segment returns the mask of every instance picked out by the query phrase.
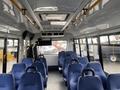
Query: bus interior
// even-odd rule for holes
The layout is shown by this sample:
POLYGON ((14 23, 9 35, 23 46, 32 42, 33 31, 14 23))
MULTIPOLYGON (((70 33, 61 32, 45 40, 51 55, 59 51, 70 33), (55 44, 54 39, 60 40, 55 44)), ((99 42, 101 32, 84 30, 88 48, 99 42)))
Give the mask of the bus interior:
POLYGON ((0 0, 0 90, 120 90, 120 4, 120 0, 0 0))

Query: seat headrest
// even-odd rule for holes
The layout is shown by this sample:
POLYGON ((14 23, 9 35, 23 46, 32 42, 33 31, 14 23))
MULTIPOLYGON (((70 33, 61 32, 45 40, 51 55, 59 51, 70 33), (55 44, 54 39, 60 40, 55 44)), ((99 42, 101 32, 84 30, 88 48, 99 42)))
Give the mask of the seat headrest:
POLYGON ((41 78, 40 73, 35 72, 37 73, 26 72, 22 77, 20 83, 23 85, 27 85, 25 86, 30 85, 35 85, 36 83, 40 83, 41 82, 41 78))
POLYGON ((12 68, 12 72, 19 72, 25 70, 26 67, 25 64, 21 64, 23 63, 19 64, 14 64, 12 68))
POLYGON ((31 66, 33 62, 32 58, 25 58, 22 60, 22 64, 23 62, 26 66, 27 67, 31 66))
POLYGON ((79 64, 72 64, 70 65, 68 71, 69 69, 69 71, 74 73, 75 72, 80 72, 81 73, 83 69, 82 65, 78 63, 79 64))
MULTIPOLYGON (((14 79, 12 75, 13 74, 0 74, 0 87, 8 87, 6 86, 11 87, 12 87, 13 90, 14 86, 14 79)), ((10 88, 10 90, 11 90, 11 89, 10 88)))
POLYGON ((91 68, 85 68, 82 72, 82 77, 88 76, 92 75, 90 76, 95 76, 95 71, 91 68))
POLYGON ((98 62, 91 62, 87 64, 88 69, 89 68, 92 68, 96 71, 101 71, 102 69, 102 67, 100 63, 98 62))
POLYGON ((119 90, 120 88, 120 74, 110 74, 108 77, 107 81, 108 87, 109 90, 119 90))
POLYGON ((31 72, 35 73, 38 72, 37 68, 36 67, 32 65, 33 66, 30 66, 26 68, 26 72, 31 72))
POLYGON ((87 57, 82 57, 78 58, 79 62, 84 65, 88 64, 88 62, 89 62, 87 57))
POLYGON ((78 88, 77 90, 104 90, 103 87, 101 80, 97 77, 91 76, 85 76, 87 77, 82 77, 79 79, 78 88))

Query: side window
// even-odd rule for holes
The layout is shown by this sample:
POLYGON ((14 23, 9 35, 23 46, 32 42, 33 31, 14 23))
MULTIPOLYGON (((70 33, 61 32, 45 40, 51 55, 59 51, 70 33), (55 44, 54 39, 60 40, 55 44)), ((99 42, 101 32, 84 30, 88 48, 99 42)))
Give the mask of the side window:
POLYGON ((13 64, 17 63, 17 58, 18 54, 17 56, 18 52, 18 40, 16 39, 8 39, 7 42, 7 72, 11 72, 10 71, 12 68, 13 64))
POLYGON ((110 40, 110 44, 120 44, 120 35, 111 35, 109 36, 110 40))
POLYGON ((108 44, 109 43, 108 40, 108 36, 101 36, 100 39, 101 44, 108 44))

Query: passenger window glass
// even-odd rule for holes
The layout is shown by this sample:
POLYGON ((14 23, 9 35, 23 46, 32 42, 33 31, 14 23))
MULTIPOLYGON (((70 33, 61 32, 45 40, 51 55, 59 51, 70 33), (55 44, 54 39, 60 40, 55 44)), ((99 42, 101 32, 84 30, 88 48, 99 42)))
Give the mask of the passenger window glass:
POLYGON ((87 49, 86 45, 82 44, 81 47, 81 51, 82 57, 87 56, 87 49))
POLYGON ((18 49, 18 40, 10 39, 8 39, 7 42, 8 42, 7 49, 7 73, 9 73, 11 71, 13 64, 17 63, 17 59, 18 49), (14 46, 13 44, 14 41, 14 46))
POLYGON ((7 44, 8 47, 12 47, 13 45, 13 40, 12 39, 8 39, 7 44))
POLYGON ((108 44, 108 36, 101 36, 100 39, 101 44, 108 44))
POLYGON ((86 39, 81 39, 82 43, 80 44, 81 46, 81 53, 82 57, 87 56, 87 50, 86 43, 86 39))
POLYGON ((4 39, 0 39, 0 73, 2 73, 3 61, 3 55, 4 43, 4 39))
POLYGON ((14 40, 14 46, 18 46, 18 40, 14 40))
POLYGON ((105 45, 107 46, 103 45, 105 46, 102 46, 102 55, 103 59, 104 69, 107 73, 112 74, 116 73, 120 73, 120 68, 119 70, 120 66, 120 47, 118 46, 113 46, 115 45, 111 46, 105 45))
POLYGON ((75 43, 78 43, 78 40, 75 40, 75 43))
POLYGON ((91 38, 88 38, 88 44, 92 44, 92 42, 91 38))
POLYGON ((110 44, 120 44, 120 35, 113 35, 109 36, 110 40, 110 44))
POLYGON ((40 53, 47 55, 53 54, 57 54, 61 51, 66 51, 67 45, 67 41, 52 41, 52 45, 50 46, 38 46, 38 54, 42 54, 40 53))
POLYGON ((97 38, 92 38, 92 40, 93 44, 97 44, 98 43, 97 38))
POLYGON ((86 45, 86 39, 82 39, 84 45, 85 43, 86 45))
POLYGON ((91 61, 96 60, 100 59, 99 58, 98 47, 97 42, 97 38, 90 38, 91 43, 88 42, 89 46, 88 44, 89 48, 89 52, 90 58, 91 61), (92 42, 93 42, 93 43, 92 44, 92 42))
POLYGON ((82 39, 78 39, 80 40, 80 44, 84 43, 83 42, 82 39))
POLYGON ((77 55, 80 55, 80 49, 79 51, 80 47, 79 49, 79 44, 75 44, 76 51, 77 55))

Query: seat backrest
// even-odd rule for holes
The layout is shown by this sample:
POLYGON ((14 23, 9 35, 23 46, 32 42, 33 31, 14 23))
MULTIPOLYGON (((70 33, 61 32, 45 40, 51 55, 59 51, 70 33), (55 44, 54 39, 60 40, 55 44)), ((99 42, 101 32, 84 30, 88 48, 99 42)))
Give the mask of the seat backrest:
POLYGON ((45 90, 43 88, 43 84, 41 74, 36 71, 32 72, 27 72, 26 70, 26 74, 25 72, 20 81, 19 87, 18 85, 18 90, 45 90))
POLYGON ((25 64, 21 64, 23 63, 19 64, 14 64, 11 71, 12 75, 16 78, 14 79, 20 79, 25 72, 26 67, 25 64))
POLYGON ((0 90, 15 90, 15 85, 14 80, 12 74, 0 74, 0 90))
POLYGON ((84 68, 89 62, 87 57, 80 57, 79 59, 78 57, 79 62, 83 65, 84 68))
POLYGON ((23 62, 26 66, 27 67, 31 66, 33 63, 33 62, 32 58, 25 58, 22 60, 22 64, 23 62))
POLYGON ((120 74, 112 74, 108 76, 107 81, 108 90, 120 90, 120 74))
POLYGON ((14 76, 15 80, 16 87, 17 87, 22 76, 25 72, 26 67, 25 64, 21 64, 23 63, 19 64, 14 64, 11 71, 12 75, 14 76))
POLYGON ((81 73, 83 69, 82 65, 79 63, 75 63, 77 64, 71 64, 68 69, 68 74, 72 73, 76 73, 77 72, 81 73))
POLYGON ((82 65, 78 63, 79 64, 71 64, 68 69, 68 73, 67 77, 68 85, 71 81, 71 79, 73 83, 73 80, 76 84, 79 77, 79 75, 80 77, 83 69, 82 65))
POLYGON ((34 61, 35 62, 39 62, 44 64, 46 71, 47 76, 48 74, 48 69, 47 62, 45 58, 39 58, 34 61))
POLYGON ((34 62, 33 65, 33 66, 37 68, 38 72, 40 72, 43 78, 45 79, 46 77, 46 72, 45 65, 42 63, 38 62, 34 62))
POLYGON ((107 77, 104 72, 100 63, 98 62, 91 62, 87 64, 86 68, 90 68, 94 69, 96 75, 101 79, 105 89, 106 87, 106 85, 107 77))
POLYGON ((65 53, 65 51, 62 51, 58 53, 58 58, 63 57, 65 53))
POLYGON ((70 57, 66 60, 65 65, 63 71, 63 76, 64 74, 65 78, 67 77, 69 65, 74 64, 79 62, 75 59, 71 59, 70 57))
POLYGON ((65 53, 66 52, 62 51, 60 53, 59 51, 58 58, 58 64, 61 66, 63 66, 65 58, 65 53))
POLYGON ((97 77, 93 76, 88 76, 84 77, 80 77, 78 81, 78 83, 77 90, 104 90, 103 87, 101 80, 97 77))
POLYGON ((76 52, 72 51, 66 51, 65 54, 65 56, 72 56, 70 57, 76 58, 77 56, 76 52))

